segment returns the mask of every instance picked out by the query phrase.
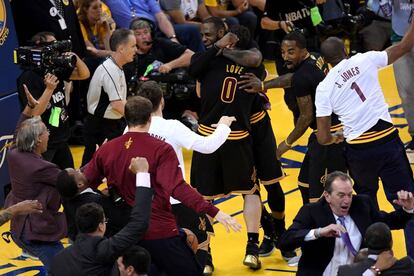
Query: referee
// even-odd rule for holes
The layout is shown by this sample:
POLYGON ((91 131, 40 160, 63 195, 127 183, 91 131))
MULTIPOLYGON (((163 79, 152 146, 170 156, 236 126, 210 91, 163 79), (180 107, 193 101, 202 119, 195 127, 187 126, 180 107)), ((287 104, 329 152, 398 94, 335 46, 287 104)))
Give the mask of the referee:
POLYGON ((133 32, 127 29, 119 29, 114 32, 110 39, 110 47, 113 52, 110 57, 101 64, 96 70, 91 80, 87 96, 87 104, 88 114, 85 120, 84 130, 85 148, 82 160, 82 166, 88 163, 94 154, 96 146, 102 144, 105 139, 112 139, 121 135, 125 127, 124 118, 124 107, 127 95, 127 87, 124 73, 122 66, 132 61, 136 52, 136 40, 133 32))

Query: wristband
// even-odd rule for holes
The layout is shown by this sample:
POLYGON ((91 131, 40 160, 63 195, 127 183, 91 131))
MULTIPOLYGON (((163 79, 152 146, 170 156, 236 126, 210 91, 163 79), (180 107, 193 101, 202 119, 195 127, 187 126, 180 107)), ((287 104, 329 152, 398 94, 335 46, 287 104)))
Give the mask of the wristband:
POLYGON ((286 145, 290 148, 291 148, 293 143, 291 144, 290 145, 287 141, 287 137, 284 141, 286 145))
POLYGON ((374 265, 369 268, 374 271, 375 271, 376 275, 381 275, 381 272, 379 268, 378 268, 374 265))
POLYGON ((150 175, 149 173, 145 172, 138 172, 136 175, 136 187, 144 187, 151 188, 150 175))
POLYGON ((320 232, 321 228, 317 228, 314 233, 314 234, 316 238, 320 238, 320 232))

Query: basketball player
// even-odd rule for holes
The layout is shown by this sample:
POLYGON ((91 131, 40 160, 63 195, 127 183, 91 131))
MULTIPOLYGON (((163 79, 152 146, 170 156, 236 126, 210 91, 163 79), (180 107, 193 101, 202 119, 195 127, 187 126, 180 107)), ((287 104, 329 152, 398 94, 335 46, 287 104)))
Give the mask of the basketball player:
POLYGON ((152 201, 152 208, 149 227, 140 244, 151 253, 152 261, 158 269, 169 275, 200 275, 202 270, 190 248, 180 236, 175 218, 171 211, 169 200, 171 195, 199 213, 206 213, 215 218, 226 227, 238 231, 241 227, 236 220, 220 211, 213 205, 203 200, 200 194, 190 187, 183 179, 176 154, 171 146, 149 135, 148 132, 151 120, 152 106, 151 102, 147 99, 138 96, 129 98, 125 106, 125 117, 128 123, 129 132, 102 145, 94 155, 84 172, 91 186, 95 188, 102 182, 103 177, 107 178, 108 186, 112 187, 130 206, 134 201, 135 179, 133 174, 128 171, 129 160, 134 156, 143 156, 148 160, 151 177, 151 186, 154 190, 154 197, 152 201))
MULTIPOLYGON (((378 69, 391 64, 399 58, 410 51, 414 44, 414 20, 402 41, 388 48, 384 51, 371 51, 348 58, 342 40, 334 37, 329 38, 321 45, 321 52, 324 57, 333 67, 323 82, 318 85, 316 96, 317 122, 318 129, 317 137, 320 144, 331 144, 346 138, 345 155, 351 175, 355 181, 354 188, 356 192, 369 195, 377 205, 378 178, 381 178, 387 198, 390 202, 397 198, 397 192, 401 190, 414 192, 413 173, 405 153, 404 146, 398 135, 398 131, 393 125, 378 78, 378 69), (344 128, 343 137, 334 135, 329 131, 331 126, 331 116, 333 112, 339 116, 344 128)), ((414 257, 414 223, 412 219, 405 229, 407 252, 410 257, 414 257)))
MULTIPOLYGON (((179 164, 183 177, 185 177, 185 172, 182 148, 197 151, 206 154, 216 151, 226 140, 230 132, 230 125, 236 119, 233 117, 223 116, 221 117, 213 134, 207 137, 196 134, 178 120, 168 120, 163 118, 163 111, 165 103, 161 87, 154 81, 147 81, 139 87, 138 95, 150 100, 152 104, 151 124, 149 130, 150 135, 171 145, 175 151, 179 160, 179 164)), ((198 214, 174 198, 170 198, 170 202, 179 227, 189 229, 196 235, 198 242, 198 249, 196 253, 197 259, 202 267, 204 268, 206 264, 207 253, 210 240, 210 235, 214 233, 213 227, 205 214, 198 214)))
POLYGON ((246 248, 246 253, 243 263, 253 269, 258 269, 262 266, 258 256, 258 233, 261 209, 261 203, 259 195, 255 193, 258 189, 255 177, 253 152, 252 147, 252 139, 249 133, 250 129, 250 116, 255 96, 238 89, 237 83, 242 73, 251 72, 261 77, 265 74, 263 66, 252 68, 242 66, 221 55, 224 48, 229 48, 246 49, 250 40, 250 35, 247 29, 241 26, 232 26, 231 32, 226 34, 204 53, 198 53, 193 56, 189 69, 190 74, 200 82, 201 108, 198 133, 206 136, 211 134, 214 130, 211 124, 216 123, 220 117, 224 115, 237 117, 232 126, 232 130, 227 141, 214 153, 207 155, 195 152, 193 154, 191 174, 191 183, 205 198, 210 199, 221 197, 234 192, 244 194, 244 213, 248 234, 248 242, 246 248))

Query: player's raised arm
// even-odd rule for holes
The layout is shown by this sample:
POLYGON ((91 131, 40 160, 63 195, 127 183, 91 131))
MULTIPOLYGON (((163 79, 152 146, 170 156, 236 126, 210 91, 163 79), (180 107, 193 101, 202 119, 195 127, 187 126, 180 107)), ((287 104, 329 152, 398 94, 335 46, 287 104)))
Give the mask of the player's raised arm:
POLYGON ((392 46, 391 46, 385 50, 387 52, 388 56, 388 64, 392 64, 393 63, 398 59, 410 51, 414 45, 414 20, 413 20, 410 25, 407 31, 402 40, 398 43, 392 46))

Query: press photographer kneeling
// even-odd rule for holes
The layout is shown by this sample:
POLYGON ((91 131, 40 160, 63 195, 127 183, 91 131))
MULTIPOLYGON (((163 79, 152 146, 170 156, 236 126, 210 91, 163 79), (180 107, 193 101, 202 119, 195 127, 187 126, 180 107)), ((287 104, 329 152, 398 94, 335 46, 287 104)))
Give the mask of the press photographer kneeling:
POLYGON ((41 115, 43 121, 50 133, 48 147, 47 151, 42 155, 45 159, 56 164, 62 169, 74 166, 72 156, 68 144, 68 140, 70 135, 65 87, 70 80, 82 80, 89 77, 89 71, 86 65, 75 53, 71 52, 71 43, 69 40, 65 41, 57 41, 53 33, 47 32, 42 32, 35 35, 31 41, 33 45, 20 47, 15 50, 15 63, 18 63, 24 71, 17 80, 17 84, 20 102, 23 108, 28 103, 25 94, 25 90, 30 91, 34 98, 38 100, 39 104, 32 107, 34 116, 41 115))
POLYGON ((154 36, 155 32, 155 26, 150 22, 145 19, 137 18, 130 23, 130 28, 134 33, 137 45, 137 54, 133 62, 129 63, 124 66, 124 70, 128 84, 128 95, 134 95, 141 83, 150 80, 157 81, 163 89, 166 102, 166 106, 163 112, 166 119, 180 119, 189 127, 193 118, 193 112, 197 112, 199 107, 199 100, 196 95, 195 90, 195 80, 190 79, 185 68, 189 65, 192 56, 194 52, 179 44, 175 43, 168 39, 154 36))

